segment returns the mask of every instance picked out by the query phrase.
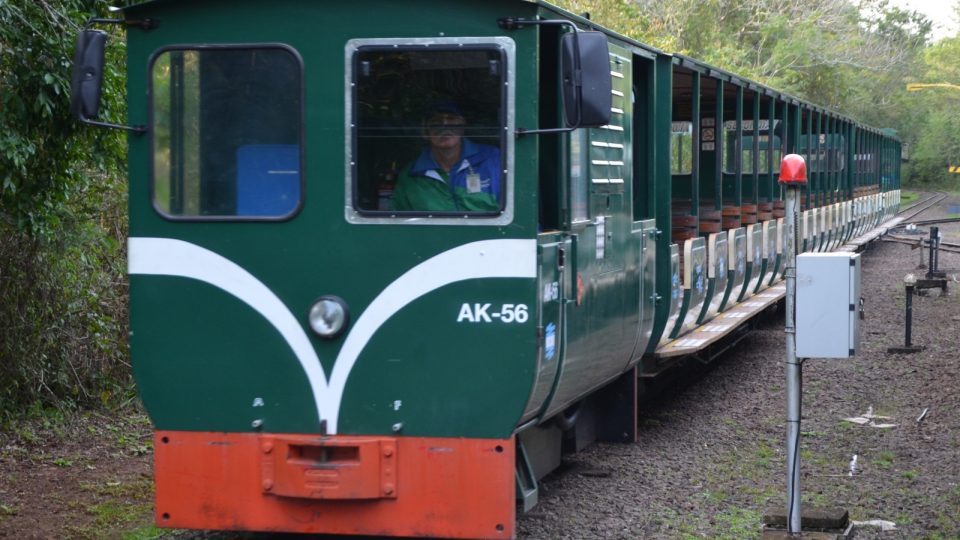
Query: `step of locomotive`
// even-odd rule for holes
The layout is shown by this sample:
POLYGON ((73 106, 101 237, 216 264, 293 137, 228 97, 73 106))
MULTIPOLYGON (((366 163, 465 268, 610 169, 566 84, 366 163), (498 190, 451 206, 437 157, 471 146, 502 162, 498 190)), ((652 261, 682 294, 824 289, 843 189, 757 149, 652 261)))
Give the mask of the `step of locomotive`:
POLYGON ((785 296, 785 284, 782 280, 771 287, 752 297, 747 301, 736 304, 713 319, 681 337, 665 343, 657 348, 654 354, 655 358, 673 358, 692 354, 705 348, 731 334, 752 318, 762 312, 785 296))
MULTIPOLYGON (((753 296, 747 301, 736 304, 713 319, 690 332, 674 340, 668 341, 657 348, 653 356, 659 359, 675 358, 698 353, 736 331, 749 320, 780 300, 785 296, 785 282, 779 279, 776 284, 753 296)), ((903 219, 898 217, 890 220, 838 249, 840 251, 859 251, 865 244, 875 240, 888 230, 900 224, 903 219)))

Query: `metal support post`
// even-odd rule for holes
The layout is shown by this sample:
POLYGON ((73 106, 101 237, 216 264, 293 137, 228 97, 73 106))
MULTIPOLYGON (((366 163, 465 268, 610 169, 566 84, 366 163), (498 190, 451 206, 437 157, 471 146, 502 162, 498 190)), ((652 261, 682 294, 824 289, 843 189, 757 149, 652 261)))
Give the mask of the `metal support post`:
POLYGON ((799 218, 798 205, 799 185, 787 184, 785 212, 788 217, 785 242, 787 247, 785 272, 786 286, 785 313, 787 397, 787 523, 789 534, 799 534, 801 530, 800 463, 799 446, 802 367, 796 356, 795 300, 796 296, 796 261, 797 247, 796 226, 799 218))
POLYGON ((941 239, 939 229, 938 227, 932 227, 931 230, 932 239, 934 243, 933 245, 934 253, 932 273, 933 277, 939 277, 939 251, 941 239))
POLYGON ((912 345, 912 321, 913 301, 914 293, 917 287, 917 280, 914 274, 909 274, 904 277, 905 292, 906 296, 905 321, 905 341, 903 347, 888 347, 888 353, 905 354, 910 354, 920 352, 924 347, 912 345))
MULTIPOLYGON (((785 189, 785 266, 784 273, 786 282, 785 301, 785 339, 786 359, 785 363, 787 414, 786 460, 787 476, 786 519, 787 533, 792 539, 802 534, 802 517, 800 479, 800 436, 802 393, 802 359, 797 358, 796 305, 797 287, 797 258, 799 243, 797 236, 797 227, 799 220, 799 191, 807 182, 806 163, 800 155, 788 154, 782 159, 779 182, 785 189)), ((847 514, 844 510, 828 528, 842 530, 841 534, 829 537, 848 539, 853 535, 853 524, 848 522, 847 514)), ((775 538, 783 538, 781 531, 775 538)))
POLYGON ((914 285, 908 282, 905 287, 906 293, 906 303, 905 326, 905 348, 911 348, 912 318, 912 309, 914 289, 914 285))

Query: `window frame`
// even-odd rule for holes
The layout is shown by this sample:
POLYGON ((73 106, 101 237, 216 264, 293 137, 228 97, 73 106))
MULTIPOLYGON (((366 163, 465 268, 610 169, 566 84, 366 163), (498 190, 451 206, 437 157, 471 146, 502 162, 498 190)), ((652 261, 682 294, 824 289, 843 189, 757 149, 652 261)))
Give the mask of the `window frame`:
POLYGON ((280 222, 292 220, 301 212, 305 204, 306 195, 305 120, 305 67, 303 59, 298 50, 288 44, 276 42, 253 42, 249 43, 232 43, 226 44, 192 43, 168 45, 158 48, 150 55, 147 65, 147 86, 148 122, 150 139, 149 154, 149 194, 151 205, 157 213, 166 220, 176 222, 280 222), (153 71, 155 63, 160 56, 165 53, 180 51, 243 50, 266 50, 277 49, 289 53, 296 63, 298 69, 300 102, 298 127, 299 131, 298 143, 299 149, 299 187, 300 191, 298 201, 292 210, 286 214, 277 216, 205 215, 177 215, 166 212, 159 206, 156 197, 156 172, 155 163, 156 145, 153 71))
POLYGON ((344 134, 345 138, 344 183, 344 216, 347 223, 362 224, 418 225, 504 226, 513 222, 515 198, 515 131, 516 44, 512 38, 500 36, 484 37, 385 38, 349 39, 344 48, 344 111, 345 115, 344 134), (356 106, 355 61, 357 53, 364 48, 385 48, 397 50, 427 50, 432 47, 438 50, 498 50, 504 59, 502 92, 504 133, 501 157, 504 169, 503 206, 499 212, 481 213, 360 210, 355 203, 355 191, 357 180, 357 127, 354 123, 357 113, 356 106))

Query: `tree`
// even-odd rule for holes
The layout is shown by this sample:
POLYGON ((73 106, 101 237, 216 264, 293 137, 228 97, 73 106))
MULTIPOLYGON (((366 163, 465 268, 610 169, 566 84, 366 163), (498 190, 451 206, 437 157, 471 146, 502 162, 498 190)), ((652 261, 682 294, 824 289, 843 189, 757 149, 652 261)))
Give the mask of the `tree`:
MULTIPOLYGON (((960 90, 931 88, 911 95, 909 104, 917 131, 911 154, 911 171, 917 182, 929 184, 939 184, 956 182, 957 175, 949 173, 949 166, 960 166, 960 133, 957 128, 957 119, 960 115, 960 90)), ((925 72, 922 77, 922 83, 950 83, 960 86, 960 36, 937 41, 927 48, 925 56, 925 72)))
POLYGON ((924 129, 923 115, 916 112, 915 97, 906 93, 904 84, 922 77, 925 70, 924 55, 931 32, 931 22, 921 14, 890 5, 889 0, 665 0, 599 0, 588 2, 580 0, 562 3, 575 11, 591 11, 595 20, 629 36, 672 52, 682 53, 878 127, 892 127, 923 156, 918 134, 924 129))
MULTIPOLYGON (((53 234, 67 200, 89 188, 96 174, 119 170, 125 156, 124 141, 119 133, 100 130, 81 129, 69 113, 69 86, 74 39, 85 21, 99 12, 105 15, 107 5, 101 0, 0 0, 0 88, 4 89, 0 94, 0 221, 31 234, 53 234)), ((105 74, 104 107, 108 115, 122 110, 122 73, 118 71, 117 47, 122 47, 122 40, 114 40, 113 57, 105 74)))

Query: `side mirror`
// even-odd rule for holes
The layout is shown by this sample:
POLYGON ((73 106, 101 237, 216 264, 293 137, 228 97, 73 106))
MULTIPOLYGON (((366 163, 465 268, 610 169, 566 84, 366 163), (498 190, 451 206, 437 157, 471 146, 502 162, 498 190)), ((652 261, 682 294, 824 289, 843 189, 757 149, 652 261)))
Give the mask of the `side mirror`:
POLYGON ((561 39, 561 72, 563 80, 563 95, 565 120, 568 127, 596 127, 609 124, 611 119, 612 93, 609 52, 607 37, 601 32, 591 31, 565 33, 561 39))
POLYGON ((107 36, 106 32, 98 30, 87 29, 82 31, 78 37, 76 46, 71 84, 71 111, 78 120, 96 119, 99 113, 102 85, 105 47, 107 36))

